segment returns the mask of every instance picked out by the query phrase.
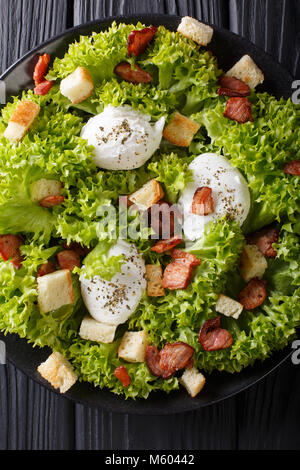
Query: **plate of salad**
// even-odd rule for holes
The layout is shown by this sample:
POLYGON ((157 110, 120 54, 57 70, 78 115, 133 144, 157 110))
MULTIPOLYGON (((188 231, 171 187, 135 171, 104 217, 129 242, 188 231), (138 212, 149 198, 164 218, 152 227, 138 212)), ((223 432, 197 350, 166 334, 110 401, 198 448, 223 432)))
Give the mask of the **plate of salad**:
POLYGON ((74 400, 123 412, 168 413, 193 409, 216 402, 242 390, 262 378, 290 355, 291 343, 300 324, 300 193, 299 189, 300 155, 299 107, 290 101, 292 77, 269 56, 239 36, 188 17, 142 15, 90 23, 76 27, 31 51, 4 74, 8 100, 1 110, 0 134, 0 328, 9 359, 38 382, 74 400))

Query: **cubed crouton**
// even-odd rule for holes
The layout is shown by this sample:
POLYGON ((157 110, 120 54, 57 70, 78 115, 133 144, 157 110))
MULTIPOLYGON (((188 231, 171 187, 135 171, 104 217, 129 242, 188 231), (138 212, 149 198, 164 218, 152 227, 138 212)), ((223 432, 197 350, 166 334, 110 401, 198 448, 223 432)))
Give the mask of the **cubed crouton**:
POLYGON ((90 73, 86 68, 82 67, 77 67, 77 69, 71 74, 61 81, 60 88, 61 93, 70 100, 73 104, 77 104, 83 101, 89 97, 92 93, 94 89, 93 79, 90 73))
POLYGON ((157 297, 166 295, 164 289, 162 285, 162 278, 163 274, 162 267, 159 265, 146 265, 146 269, 147 291, 147 295, 150 296, 157 297))
POLYGON ((241 80, 245 83, 251 88, 255 88, 258 84, 263 83, 264 79, 263 73, 255 63, 252 58, 248 55, 244 55, 226 74, 228 76, 234 77, 241 80))
POLYGON ((70 271, 66 269, 56 271, 38 278, 37 280, 38 284, 38 304, 42 313, 46 313, 59 308, 65 305, 74 304, 75 298, 72 282, 70 271))
POLYGON ((4 133, 4 137, 12 141, 18 141, 22 139, 38 115, 40 111, 40 106, 33 102, 27 100, 23 100, 18 104, 13 113, 10 119, 7 127, 4 133))
POLYGON ((82 321, 79 333, 80 337, 86 340, 103 343, 112 343, 114 340, 115 333, 117 326, 115 325, 111 325, 99 322, 89 316, 85 316, 82 321))
POLYGON ((199 44, 205 46, 211 41, 213 34, 213 28, 189 16, 186 16, 182 18, 181 22, 176 30, 184 36, 188 38, 193 40, 199 44))
POLYGON ((47 197, 50 196, 60 195, 61 194, 62 184, 60 181, 47 179, 43 178, 39 180, 32 184, 31 191, 31 198, 33 202, 38 202, 47 197))
POLYGON ((193 367, 194 368, 186 369, 179 380, 179 381, 186 389, 191 396, 194 397, 201 391, 205 384, 206 379, 205 378, 197 369, 193 367))
POLYGON ((64 393, 68 390, 74 385, 78 378, 77 374, 74 371, 72 366, 68 360, 61 354, 57 352, 53 352, 48 358, 45 362, 41 363, 37 370, 45 380, 47 380, 55 389, 59 389, 60 393, 64 393))
POLYGON ((266 269, 268 265, 265 257, 261 253, 256 245, 250 245, 246 244, 244 248, 240 258, 240 271, 243 278, 246 283, 255 277, 262 278, 266 269))
POLYGON ((164 194, 163 190, 161 186, 156 179, 152 179, 145 184, 138 190, 129 196, 129 200, 134 204, 141 210, 144 211, 163 198, 164 194))
POLYGON ((174 145, 184 147, 188 147, 192 141, 194 136, 198 131, 200 127, 197 123, 186 117, 177 112, 176 111, 173 118, 165 128, 163 132, 163 136, 171 143, 174 145))
POLYGON ((224 314, 226 316, 236 318, 237 320, 243 310, 243 305, 241 304, 237 301, 225 295, 221 294, 220 294, 217 302, 215 306, 215 310, 220 313, 224 314))
POLYGON ((147 337, 147 333, 143 330, 135 332, 127 331, 124 335, 121 341, 118 351, 118 356, 128 362, 132 362, 136 363, 145 361, 146 348, 148 343, 147 337))

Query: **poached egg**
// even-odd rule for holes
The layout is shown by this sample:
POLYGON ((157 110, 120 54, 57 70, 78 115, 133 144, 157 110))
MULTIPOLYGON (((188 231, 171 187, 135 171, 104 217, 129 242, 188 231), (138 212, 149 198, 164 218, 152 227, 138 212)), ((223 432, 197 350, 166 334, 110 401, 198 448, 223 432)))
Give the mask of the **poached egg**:
POLYGON ((149 159, 158 148, 160 144, 165 121, 164 117, 160 118, 156 123, 152 124, 150 122, 151 117, 138 111, 127 105, 116 107, 110 105, 105 108, 103 112, 91 118, 83 128, 81 133, 81 137, 87 140, 89 145, 94 146, 94 158, 96 165, 100 168, 112 170, 127 170, 139 168, 149 159))
POLYGON ((136 309, 146 288, 146 283, 145 276, 146 272, 144 260, 134 245, 119 239, 114 246, 109 249, 108 256, 118 256, 122 254, 124 257, 124 262, 121 267, 121 271, 114 276, 110 281, 104 280, 99 275, 87 280, 83 275, 80 279, 81 283, 81 291, 84 302, 91 316, 97 321, 111 325, 118 325, 126 322, 136 309))
POLYGON ((198 156, 190 163, 189 168, 193 173, 193 177, 194 181, 187 184, 178 202, 178 204, 183 215, 183 231, 188 240, 193 241, 202 237, 205 229, 205 225, 227 214, 234 219, 241 225, 247 217, 250 207, 250 194, 246 180, 238 170, 225 157, 212 153, 205 153, 198 156), (191 213, 191 208, 194 195, 197 189, 205 186, 212 189, 212 197, 214 201, 214 210, 211 214, 205 215, 198 215, 191 213))

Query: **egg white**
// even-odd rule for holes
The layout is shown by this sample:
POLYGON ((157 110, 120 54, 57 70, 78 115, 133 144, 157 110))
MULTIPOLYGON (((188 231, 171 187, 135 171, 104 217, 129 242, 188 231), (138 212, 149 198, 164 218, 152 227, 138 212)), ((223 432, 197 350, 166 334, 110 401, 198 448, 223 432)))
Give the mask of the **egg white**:
POLYGON ((196 157, 188 167, 193 173, 193 182, 188 183, 183 191, 178 203, 183 215, 183 231, 187 239, 193 241, 202 237, 204 233, 206 225, 212 221, 214 221, 226 214, 235 219, 241 226, 249 213, 251 200, 247 182, 238 169, 231 165, 228 159, 222 156, 212 153, 205 153, 196 157), (191 213, 191 207, 196 189, 205 186, 212 188, 212 195, 214 202, 214 212, 205 216, 198 215, 191 213))
POLYGON ((87 140, 89 144, 94 147, 94 159, 97 166, 104 169, 115 170, 127 170, 139 168, 149 159, 158 148, 160 144, 165 121, 164 117, 160 118, 154 125, 150 123, 150 116, 138 111, 127 105, 116 107, 110 105, 105 108, 103 112, 90 119, 83 128, 81 133, 81 137, 87 140))

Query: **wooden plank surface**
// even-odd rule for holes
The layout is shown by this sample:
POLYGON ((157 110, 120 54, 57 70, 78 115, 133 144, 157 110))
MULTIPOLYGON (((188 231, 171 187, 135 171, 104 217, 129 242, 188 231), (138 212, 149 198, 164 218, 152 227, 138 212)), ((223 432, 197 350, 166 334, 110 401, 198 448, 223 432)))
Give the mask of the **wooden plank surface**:
MULTIPOLYGON (((300 384, 300 368, 287 363, 274 373, 247 391, 216 405, 194 412, 171 416, 153 417, 119 415, 71 403, 36 384, 11 365, 0 366, 0 449, 187 449, 300 449, 300 407, 297 390, 300 384)), ((194 16, 219 26, 227 27, 245 36, 269 52, 288 67, 293 74, 299 74, 299 46, 297 51, 296 17, 299 12, 299 1, 292 0, 105 0, 0 0, 0 42, 1 58, 0 67, 2 71, 28 50, 48 38, 71 26, 95 19, 121 14, 153 12, 194 16)))

